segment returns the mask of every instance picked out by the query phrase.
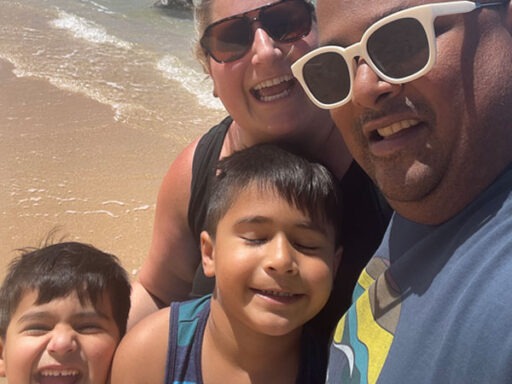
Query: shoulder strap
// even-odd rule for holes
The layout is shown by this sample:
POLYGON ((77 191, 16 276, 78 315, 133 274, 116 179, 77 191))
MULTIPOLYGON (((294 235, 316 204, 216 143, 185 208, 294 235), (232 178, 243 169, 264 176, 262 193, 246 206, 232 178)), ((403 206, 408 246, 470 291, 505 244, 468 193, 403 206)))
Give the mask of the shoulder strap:
POLYGON ((324 383, 325 381, 327 368, 328 354, 327 343, 323 340, 315 335, 316 334, 309 329, 309 324, 305 324, 303 327, 303 331, 301 336, 300 351, 300 358, 299 367, 296 384, 309 384, 324 383))
POLYGON ((192 168, 191 193, 188 210, 188 219, 189 227, 195 237, 199 240, 199 234, 203 228, 206 212, 207 202, 210 192, 211 177, 214 175, 215 166, 220 156, 221 151, 228 129, 232 122, 232 118, 228 116, 220 123, 212 128, 204 135, 200 139, 194 153, 192 168))
POLYGON ((168 349, 166 361, 166 365, 165 384, 197 384, 202 383, 201 362, 201 354, 203 335, 209 313, 211 295, 208 295, 201 298, 184 302, 175 302, 171 303, 171 309, 168 342, 168 349))

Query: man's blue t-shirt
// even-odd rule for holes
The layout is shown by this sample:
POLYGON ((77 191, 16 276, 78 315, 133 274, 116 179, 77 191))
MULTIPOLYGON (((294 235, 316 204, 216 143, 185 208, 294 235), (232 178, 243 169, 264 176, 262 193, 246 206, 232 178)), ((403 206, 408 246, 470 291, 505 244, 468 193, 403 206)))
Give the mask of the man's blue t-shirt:
POLYGON ((508 168, 484 193, 455 217, 439 226, 422 225, 409 221, 397 214, 393 217, 380 247, 361 275, 354 293, 354 303, 338 324, 330 353, 328 383, 447 384, 472 384, 512 383, 512 167, 508 168))

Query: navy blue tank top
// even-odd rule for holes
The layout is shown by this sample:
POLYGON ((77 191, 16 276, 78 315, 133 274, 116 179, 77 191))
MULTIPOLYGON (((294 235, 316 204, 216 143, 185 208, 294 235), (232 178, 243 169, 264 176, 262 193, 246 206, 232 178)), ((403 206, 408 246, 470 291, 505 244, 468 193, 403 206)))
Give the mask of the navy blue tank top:
MULTIPOLYGON (((202 375, 201 356, 203 337, 210 309, 211 294, 203 297, 184 302, 172 302, 171 307, 167 356, 166 365, 165 384, 203 384, 202 375)), ((308 326, 304 326, 301 341, 301 353, 298 377, 297 376, 296 384, 318 384, 324 382, 325 372, 325 363, 320 342, 310 331, 308 326)), ((228 377, 225 382, 230 382, 228 377)))

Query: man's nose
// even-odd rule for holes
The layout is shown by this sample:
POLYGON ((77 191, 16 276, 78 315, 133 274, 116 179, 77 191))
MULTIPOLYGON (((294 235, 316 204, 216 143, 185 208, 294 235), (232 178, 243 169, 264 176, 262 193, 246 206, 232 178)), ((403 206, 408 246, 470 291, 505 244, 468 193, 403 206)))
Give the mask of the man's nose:
POLYGON ((380 78, 377 74, 364 59, 356 59, 356 65, 355 63, 352 96, 352 103, 365 108, 374 109, 379 109, 379 106, 387 99, 397 96, 401 91, 402 84, 392 84, 380 78))

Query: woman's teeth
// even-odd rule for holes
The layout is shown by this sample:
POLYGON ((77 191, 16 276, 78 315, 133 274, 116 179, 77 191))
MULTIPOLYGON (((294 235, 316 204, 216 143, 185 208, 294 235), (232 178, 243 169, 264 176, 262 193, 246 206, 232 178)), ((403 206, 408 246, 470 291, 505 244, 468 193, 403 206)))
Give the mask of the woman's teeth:
POLYGON ((259 100, 265 102, 270 102, 287 96, 290 94, 292 86, 291 82, 295 79, 290 75, 285 75, 273 79, 262 82, 255 86, 252 91, 253 95, 259 100))

